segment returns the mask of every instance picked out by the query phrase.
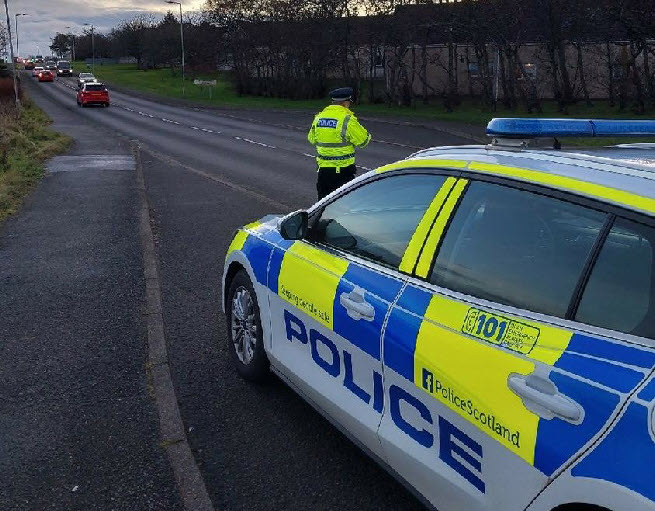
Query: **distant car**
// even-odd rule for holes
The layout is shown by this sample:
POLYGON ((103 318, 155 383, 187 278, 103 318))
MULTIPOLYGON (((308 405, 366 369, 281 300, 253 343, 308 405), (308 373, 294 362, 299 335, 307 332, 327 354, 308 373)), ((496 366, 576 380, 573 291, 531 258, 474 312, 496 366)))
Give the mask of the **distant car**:
POLYGON ((41 66, 35 66, 32 70, 32 77, 38 77, 40 72, 44 71, 44 68, 41 66))
POLYGON ((54 80, 54 75, 51 70, 44 69, 38 73, 38 81, 41 82, 53 82, 54 80))
POLYGON ((69 61, 63 61, 63 60, 57 62, 57 76, 72 76, 72 70, 71 65, 69 61))
POLYGON ((92 82, 97 81, 95 77, 92 73, 80 73, 78 79, 78 88, 82 88, 83 85, 87 82, 92 82))
POLYGON ((78 106, 85 107, 91 104, 95 104, 109 107, 110 103, 109 94, 107 89, 104 84, 97 82, 88 82, 81 87, 77 94, 77 102, 78 106))
POLYGON ((57 63, 53 61, 47 61, 44 67, 48 70, 52 71, 54 74, 57 70, 57 63))
POLYGON ((34 61, 30 60, 26 60, 24 66, 25 70, 32 70, 34 69, 36 65, 34 61))

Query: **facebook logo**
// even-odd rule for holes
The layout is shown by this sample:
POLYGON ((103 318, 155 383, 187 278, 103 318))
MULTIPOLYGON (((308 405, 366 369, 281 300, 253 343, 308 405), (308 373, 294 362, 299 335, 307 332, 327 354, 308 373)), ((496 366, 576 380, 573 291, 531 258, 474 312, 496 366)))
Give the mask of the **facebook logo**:
POLYGON ((424 368, 423 370, 422 377, 422 385, 424 389, 431 393, 433 392, 433 375, 431 372, 424 368))

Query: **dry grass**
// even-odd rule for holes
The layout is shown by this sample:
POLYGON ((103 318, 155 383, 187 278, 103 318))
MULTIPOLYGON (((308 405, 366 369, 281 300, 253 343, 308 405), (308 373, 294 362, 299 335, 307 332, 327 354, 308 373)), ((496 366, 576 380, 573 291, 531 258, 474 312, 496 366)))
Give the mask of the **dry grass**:
POLYGON ((17 121, 13 104, 10 100, 0 101, 0 223, 17 210, 25 196, 43 176, 45 160, 66 150, 71 142, 71 138, 47 128, 52 121, 28 99, 24 98, 21 117, 17 121))

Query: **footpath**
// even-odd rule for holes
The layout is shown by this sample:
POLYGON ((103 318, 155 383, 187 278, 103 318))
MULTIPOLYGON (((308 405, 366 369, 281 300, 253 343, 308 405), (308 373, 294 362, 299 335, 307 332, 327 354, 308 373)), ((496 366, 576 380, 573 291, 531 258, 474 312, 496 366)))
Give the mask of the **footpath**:
POLYGON ((48 172, 17 214, 0 227, 0 509, 4 511, 83 510, 151 510, 174 511, 182 509, 172 469, 161 442, 158 412, 147 375, 148 335, 143 316, 147 300, 139 226, 141 204, 135 162, 128 142, 83 121, 67 109, 53 105, 45 111, 57 121, 54 126, 77 140, 70 154, 50 161, 48 172))

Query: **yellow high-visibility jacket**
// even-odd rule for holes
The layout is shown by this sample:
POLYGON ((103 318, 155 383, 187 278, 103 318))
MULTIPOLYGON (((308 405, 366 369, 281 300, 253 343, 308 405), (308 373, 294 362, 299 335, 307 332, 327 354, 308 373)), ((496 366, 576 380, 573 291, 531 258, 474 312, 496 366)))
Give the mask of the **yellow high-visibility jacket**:
POLYGON ((316 147, 317 155, 316 160, 319 167, 345 167, 355 163, 355 147, 363 148, 371 142, 371 136, 359 122, 352 111, 340 105, 329 105, 315 116, 308 134, 308 141, 316 147))

